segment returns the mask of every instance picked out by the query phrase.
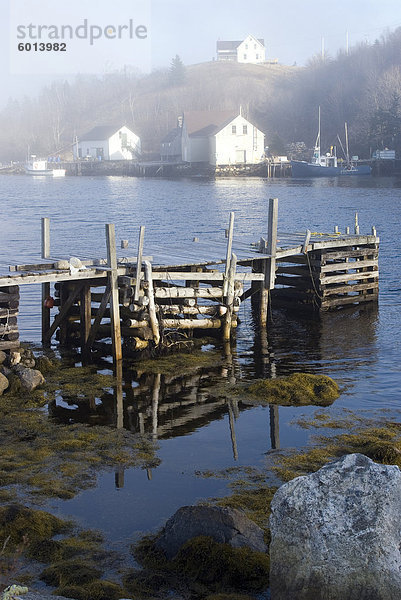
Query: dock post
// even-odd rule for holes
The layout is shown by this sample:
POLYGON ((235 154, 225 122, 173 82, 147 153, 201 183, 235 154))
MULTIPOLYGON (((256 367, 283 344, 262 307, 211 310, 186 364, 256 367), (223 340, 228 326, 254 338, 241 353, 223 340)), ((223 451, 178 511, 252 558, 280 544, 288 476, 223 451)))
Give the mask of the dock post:
POLYGON ((81 349, 82 364, 87 364, 90 353, 90 348, 88 348, 88 341, 91 328, 91 289, 89 284, 85 284, 82 288, 80 294, 80 327, 81 349))
POLYGON ((235 277, 237 261, 237 256, 233 253, 230 262, 229 260, 230 265, 228 275, 225 279, 225 282, 227 282, 227 290, 226 301, 227 311, 225 315, 224 323, 223 328, 223 337, 224 341, 229 341, 231 336, 232 320, 234 304, 234 297, 235 277))
POLYGON ((144 239, 145 227, 141 225, 140 230, 138 244, 137 258, 136 281, 134 297, 134 301, 137 302, 139 298, 140 283, 142 264, 143 249, 144 239))
POLYGON ((225 273, 223 287, 223 297, 227 296, 228 290, 228 281, 230 265, 232 250, 233 234, 234 222, 234 212, 230 212, 229 228, 227 232, 227 236, 228 240, 227 242, 226 259, 225 273))
POLYGON ((107 253, 108 265, 110 269, 109 274, 109 278, 111 294, 110 302, 111 324, 111 331, 113 354, 113 360, 117 362, 122 359, 121 329, 120 320, 118 285, 117 256, 116 249, 115 228, 114 224, 106 224, 106 233, 107 253))
POLYGON ((267 240, 266 253, 270 256, 264 261, 263 270, 265 277, 264 282, 262 282, 260 294, 260 324, 264 327, 267 323, 269 295, 270 290, 274 288, 275 280, 276 259, 277 239, 278 207, 278 198, 270 198, 269 203, 268 228, 268 238, 267 240))
POLYGON ((151 263, 149 261, 145 261, 145 278, 147 282, 147 293, 149 301, 149 305, 148 306, 150 322, 152 332, 155 346, 158 346, 160 342, 160 334, 155 305, 154 295, 151 263))
MULTIPOLYGON (((41 308, 42 318, 42 344, 47 346, 50 345, 50 340, 47 335, 50 327, 50 309, 45 306, 46 297, 50 296, 50 283, 42 283, 42 292, 41 296, 42 304, 41 308)), ((41 241, 41 257, 44 259, 50 257, 50 221, 48 217, 43 217, 41 223, 42 238, 41 241)))

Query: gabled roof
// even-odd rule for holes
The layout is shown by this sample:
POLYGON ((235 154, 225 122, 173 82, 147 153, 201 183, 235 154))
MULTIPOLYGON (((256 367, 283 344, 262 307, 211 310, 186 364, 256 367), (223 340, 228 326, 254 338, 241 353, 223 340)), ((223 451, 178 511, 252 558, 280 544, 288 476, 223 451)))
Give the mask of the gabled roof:
POLYGON ((252 36, 247 36, 244 40, 236 41, 217 41, 217 51, 220 52, 226 51, 227 52, 231 51, 235 51, 241 43, 242 44, 249 37, 251 37, 256 40, 262 45, 264 46, 264 39, 259 39, 255 38, 252 36))
POLYGON ((173 129, 161 140, 161 144, 170 143, 176 139, 177 137, 181 137, 182 133, 182 128, 178 127, 177 127, 173 129))
POLYGON ((85 134, 80 138, 80 141, 92 141, 107 140, 119 130, 122 127, 120 126, 105 125, 107 126, 98 126, 94 128, 85 134))
POLYGON ((232 51, 236 50, 238 46, 243 42, 239 41, 217 41, 217 50, 220 51, 232 51))
POLYGON ((239 112, 231 110, 221 111, 214 110, 216 111, 192 111, 184 113, 184 122, 187 132, 190 137, 206 137, 215 133, 220 130, 238 116, 239 112))

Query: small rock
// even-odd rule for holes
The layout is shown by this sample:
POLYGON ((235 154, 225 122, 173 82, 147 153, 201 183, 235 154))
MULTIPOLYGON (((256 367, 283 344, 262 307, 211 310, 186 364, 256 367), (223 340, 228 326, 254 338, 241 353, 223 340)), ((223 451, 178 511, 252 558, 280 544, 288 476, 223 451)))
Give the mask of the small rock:
POLYGON ((7 357, 7 354, 5 352, 1 351, 0 352, 0 365, 4 363, 7 357))
POLYGON ((270 521, 271 535, 270 555, 271 559, 271 600, 345 600, 399 600, 401 596, 401 473, 398 467, 378 464, 361 454, 351 454, 327 465, 311 475, 298 477, 279 488, 272 500, 270 521))
POLYGON ((0 396, 2 395, 5 390, 9 387, 9 382, 7 378, 4 374, 0 373, 0 396))
POLYGON ((11 369, 4 365, 1 365, 0 368, 0 373, 6 377, 7 377, 12 373, 11 369))
POLYGON ((46 382, 41 372, 37 370, 28 368, 21 365, 17 365, 14 370, 21 382, 22 387, 29 392, 31 392, 44 383, 46 382))
POLYGON ((160 536, 155 543, 156 547, 164 551, 169 560, 174 557, 185 542, 197 536, 210 536, 218 543, 227 543, 234 547, 246 546, 255 551, 266 553, 267 549, 264 540, 263 530, 252 521, 242 512, 236 509, 211 506, 186 506, 179 509, 167 522, 160 536))
POLYGON ((21 352, 19 351, 11 351, 8 356, 7 358, 7 362, 8 366, 15 366, 20 363, 21 359, 21 352))

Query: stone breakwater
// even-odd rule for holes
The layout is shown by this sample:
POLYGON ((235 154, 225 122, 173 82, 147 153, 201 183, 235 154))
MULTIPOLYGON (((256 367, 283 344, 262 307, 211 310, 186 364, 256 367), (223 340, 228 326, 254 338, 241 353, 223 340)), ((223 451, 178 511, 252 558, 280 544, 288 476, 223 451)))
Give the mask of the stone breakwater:
MULTIPOLYGON (((40 370, 36 369, 37 362, 31 350, 26 348, 21 347, 17 350, 11 351, 8 353, 0 351, 0 396, 12 387, 13 383, 17 382, 21 389, 27 392, 31 392, 41 385, 45 384, 45 380, 40 370)), ((42 362, 48 360, 46 357, 40 357, 42 362)))

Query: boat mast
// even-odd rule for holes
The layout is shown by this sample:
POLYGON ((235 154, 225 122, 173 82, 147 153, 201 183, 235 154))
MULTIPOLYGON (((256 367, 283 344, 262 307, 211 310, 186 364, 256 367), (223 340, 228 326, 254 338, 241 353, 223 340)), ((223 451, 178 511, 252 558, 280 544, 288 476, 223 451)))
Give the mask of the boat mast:
POLYGON ((321 110, 319 105, 318 114, 318 132, 315 144, 314 152, 313 161, 316 164, 320 164, 320 156, 321 158, 320 151, 320 139, 321 119, 321 110))
POLYGON ((347 123, 345 121, 345 133, 346 151, 346 155, 347 165, 349 165, 350 164, 349 153, 348 133, 347 123))

